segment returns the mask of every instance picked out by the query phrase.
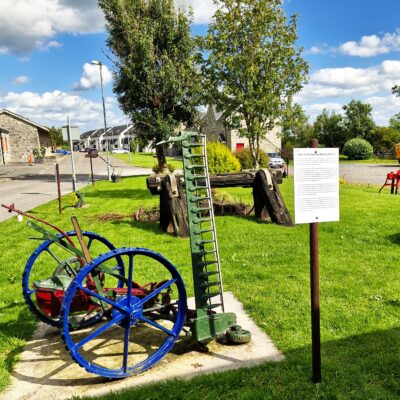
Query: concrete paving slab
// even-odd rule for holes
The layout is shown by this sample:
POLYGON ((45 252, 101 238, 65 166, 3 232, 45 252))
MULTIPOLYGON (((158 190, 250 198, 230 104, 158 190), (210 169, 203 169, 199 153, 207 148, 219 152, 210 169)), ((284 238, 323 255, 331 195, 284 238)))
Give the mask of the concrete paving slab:
MULTIPOLYGON (((33 338, 26 346, 12 375, 12 383, 0 397, 1 400, 34 400, 67 399, 73 396, 98 396, 141 385, 153 383, 170 379, 188 379, 198 375, 252 366, 266 362, 275 362, 283 360, 284 356, 276 347, 269 337, 246 315, 241 304, 230 292, 224 294, 226 310, 236 313, 238 323, 252 332, 252 341, 248 344, 234 346, 221 344, 214 341, 209 344, 209 352, 205 353, 197 351, 191 339, 183 336, 172 349, 157 365, 141 374, 122 380, 110 381, 88 373, 71 360, 64 348, 57 329, 48 326, 40 323, 33 338)), ((189 299, 189 305, 193 303, 193 299, 189 299)))

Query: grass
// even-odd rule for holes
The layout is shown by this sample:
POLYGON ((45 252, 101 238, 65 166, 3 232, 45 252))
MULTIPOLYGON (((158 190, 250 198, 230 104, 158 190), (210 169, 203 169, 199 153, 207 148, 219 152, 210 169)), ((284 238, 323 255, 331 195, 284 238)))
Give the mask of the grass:
MULTIPOLYGON (((321 323, 323 383, 316 385, 310 384, 311 358, 308 241, 308 225, 301 225, 291 228, 256 222, 250 217, 217 217, 217 226, 225 289, 234 293, 257 324, 269 335, 286 357, 282 363, 267 363, 257 367, 198 377, 189 381, 177 380, 110 395, 102 398, 110 399, 252 399, 399 399, 400 395, 400 280, 399 261, 400 229, 398 221, 399 198, 386 193, 378 194, 376 188, 345 184, 341 186, 341 220, 337 223, 320 224, 321 323)), ((95 231, 107 237, 117 246, 145 246, 163 254, 177 266, 187 284, 188 295, 192 295, 189 244, 189 239, 178 239, 160 232, 156 224, 133 222, 127 217, 117 221, 100 223, 93 217, 107 213, 130 214, 142 205, 156 205, 159 198, 149 195, 143 177, 127 178, 118 184, 99 182, 94 189, 89 188, 85 199, 91 207, 77 210, 66 207, 62 216, 58 216, 56 201, 35 209, 36 214, 65 228, 70 229, 69 216, 77 214, 82 228, 95 231)), ((23 345, 33 332, 35 321, 24 304, 20 292, 20 278, 25 261, 38 243, 26 239, 31 233, 30 229, 13 218, 0 224, 2 234, 0 240, 0 386, 4 388, 23 345)), ((289 209, 293 211, 293 181, 284 180, 281 190, 289 209)), ((226 190, 229 194, 251 202, 251 189, 231 188, 226 190)))
MULTIPOLYGON (((112 154, 112 156, 121 160, 129 164, 136 166, 136 167, 151 168, 157 163, 157 159, 155 158, 153 153, 133 153, 129 154, 112 154)), ((172 157, 167 157, 167 163, 174 165, 177 168, 182 168, 182 160, 172 157)))
POLYGON ((365 160, 349 160, 346 156, 342 155, 339 156, 339 161, 340 163, 359 164, 372 164, 389 165, 397 166, 400 164, 399 163, 397 159, 391 159, 373 158, 365 160))

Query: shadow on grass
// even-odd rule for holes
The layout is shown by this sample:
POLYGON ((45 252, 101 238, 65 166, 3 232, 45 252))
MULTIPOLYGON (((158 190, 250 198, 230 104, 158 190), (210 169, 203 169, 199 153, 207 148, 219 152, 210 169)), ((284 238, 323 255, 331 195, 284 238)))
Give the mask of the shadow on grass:
POLYGON ((394 233, 396 234, 388 235, 387 238, 394 244, 400 245, 400 233, 394 233))
POLYGON ((161 230, 158 220, 157 222, 137 221, 136 221, 132 219, 130 220, 116 220, 111 222, 111 224, 117 226, 117 227, 122 226, 127 226, 138 229, 157 235, 166 235, 171 238, 175 236, 171 233, 167 233, 161 230))
MULTIPOLYGON (((286 351, 285 355, 286 359, 282 362, 268 362, 255 367, 216 373, 207 376, 200 375, 190 380, 175 380, 125 391, 120 394, 114 393, 111 398, 118 399, 144 398, 149 399, 230 399, 234 398, 243 399, 378 399, 398 399, 400 394, 400 345, 400 327, 386 330, 351 336, 344 339, 327 341, 322 344, 322 371, 323 383, 319 385, 311 384, 311 350, 309 345, 286 351)), ((63 363, 53 373, 50 369, 44 379, 26 375, 21 368, 13 374, 18 380, 41 384, 45 387, 60 384, 67 384, 72 386, 91 385, 96 389, 101 385, 109 385, 112 390, 112 382, 105 382, 103 378, 75 376, 70 379, 58 379, 59 374, 72 363, 64 349, 58 336, 55 331, 50 337, 29 345, 36 353, 39 362, 42 357, 59 358, 63 363)), ((7 362, 11 364, 21 349, 19 348, 8 355, 7 362)), ((174 354, 183 354, 178 343, 170 352, 174 354)), ((236 359, 231 359, 233 369, 236 359)), ((104 399, 111 397, 105 395, 104 399)))
POLYGON ((129 198, 137 200, 142 200, 149 199, 151 193, 146 189, 131 189, 123 188, 119 189, 118 188, 111 190, 106 190, 102 189, 101 191, 88 191, 85 196, 85 198, 111 199, 129 199, 129 198))

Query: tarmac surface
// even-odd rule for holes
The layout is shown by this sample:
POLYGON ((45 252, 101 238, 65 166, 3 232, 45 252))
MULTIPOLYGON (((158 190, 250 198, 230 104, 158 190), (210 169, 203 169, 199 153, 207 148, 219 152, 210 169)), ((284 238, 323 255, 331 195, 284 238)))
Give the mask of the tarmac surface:
MULTIPOLYGON (((49 163, 47 164, 37 164, 30 166, 26 164, 0 165, 0 204, 8 204, 15 203, 16 207, 24 211, 27 211, 57 198, 57 188, 55 176, 55 163, 49 163)), ((77 188, 78 189, 90 182, 90 160, 81 153, 74 153, 77 188)), ((59 159, 61 186, 62 195, 72 192, 72 175, 71 156, 69 155, 59 159)), ((114 168, 116 173, 122 176, 126 176, 147 175, 152 173, 151 169, 129 166, 118 159, 110 157, 110 163, 114 168)), ((108 179, 107 166, 105 162, 99 158, 95 158, 93 162, 94 180, 108 179)), ((10 213, 0 207, 0 221, 10 218, 15 215, 10 213)))

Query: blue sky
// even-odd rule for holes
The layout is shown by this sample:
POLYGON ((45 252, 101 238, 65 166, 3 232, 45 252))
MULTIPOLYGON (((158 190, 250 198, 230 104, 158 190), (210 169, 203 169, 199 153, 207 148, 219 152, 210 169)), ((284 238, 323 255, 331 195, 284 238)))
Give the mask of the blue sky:
MULTIPOLYGON (((96 0, 1 0, 0 5, 0 91, 0 108, 7 108, 39 123, 59 126, 64 124, 68 114, 73 124, 80 124, 82 131, 102 126, 102 114, 98 67, 89 64, 94 59, 102 61, 106 66, 104 72, 108 122, 113 125, 126 123, 126 119, 119 109, 112 91, 111 63, 102 52, 107 52, 103 18, 96 5, 96 0)), ((340 112, 342 106, 354 98, 368 102, 373 106, 375 119, 378 124, 385 125, 391 116, 400 111, 400 102, 391 93, 390 88, 396 83, 400 83, 400 2, 393 0, 284 0, 284 7, 288 15, 299 13, 298 25, 299 45, 304 47, 304 55, 311 65, 309 83, 295 98, 304 107, 311 121, 325 108, 332 111, 340 112)), ((194 34, 203 34, 215 8, 211 0, 176 0, 177 4, 189 3, 193 6, 195 22, 193 29, 194 34)))

